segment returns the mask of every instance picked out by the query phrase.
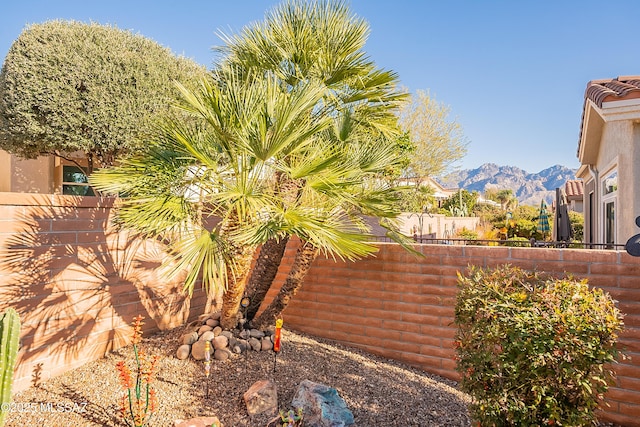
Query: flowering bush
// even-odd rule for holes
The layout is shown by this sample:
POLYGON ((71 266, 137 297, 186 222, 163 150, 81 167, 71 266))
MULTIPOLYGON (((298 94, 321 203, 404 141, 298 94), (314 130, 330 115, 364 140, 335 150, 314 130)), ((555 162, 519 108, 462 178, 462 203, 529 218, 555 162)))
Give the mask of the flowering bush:
POLYGON ((481 426, 540 426, 545 425, 584 426, 595 422, 594 412, 614 373, 604 365, 615 361, 617 333, 622 329, 621 315, 610 296, 599 289, 590 289, 585 281, 575 281, 570 278, 554 279, 513 267, 505 266, 494 269, 470 268, 466 277, 459 275, 459 292, 455 312, 457 357, 462 389, 473 396, 473 403, 470 408, 472 417, 481 426))
POLYGON ((141 328, 143 324, 141 315, 134 318, 133 347, 135 358, 135 383, 133 380, 131 370, 124 361, 120 361, 116 365, 119 375, 121 385, 123 389, 121 400, 121 409, 123 419, 127 426, 136 427, 142 427, 147 426, 153 414, 157 408, 157 399, 155 390, 151 385, 157 370, 157 366, 158 356, 148 357, 144 351, 139 346, 142 336, 141 328))

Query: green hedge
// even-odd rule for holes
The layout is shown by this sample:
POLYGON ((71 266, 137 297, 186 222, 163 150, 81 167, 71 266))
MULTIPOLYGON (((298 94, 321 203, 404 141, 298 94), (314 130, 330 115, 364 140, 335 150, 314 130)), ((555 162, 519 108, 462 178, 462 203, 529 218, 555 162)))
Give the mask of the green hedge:
POLYGON ((614 361, 618 355, 616 342, 623 325, 621 315, 610 296, 599 289, 591 289, 586 282, 565 278, 556 279, 510 266, 504 266, 493 269, 470 268, 465 276, 459 275, 459 292, 455 311, 457 362, 457 370, 462 375, 461 388, 472 396, 473 400, 470 410, 473 420, 482 427, 495 426, 541 426, 546 425, 583 426, 595 422, 594 412, 614 374, 606 364, 614 361))

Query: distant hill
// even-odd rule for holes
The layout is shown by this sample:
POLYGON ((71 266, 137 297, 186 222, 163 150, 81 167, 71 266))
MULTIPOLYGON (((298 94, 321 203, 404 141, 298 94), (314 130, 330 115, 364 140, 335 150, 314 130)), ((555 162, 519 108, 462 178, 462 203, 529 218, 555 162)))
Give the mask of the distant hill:
POLYGON ((488 189, 512 189, 520 204, 538 206, 543 198, 549 205, 555 198, 555 189, 563 187, 567 180, 575 179, 575 170, 560 165, 556 165, 536 173, 529 173, 517 167, 509 166, 501 166, 491 163, 487 163, 475 169, 463 170, 449 174, 437 180, 446 188, 460 188, 470 191, 476 191, 482 194, 488 189))

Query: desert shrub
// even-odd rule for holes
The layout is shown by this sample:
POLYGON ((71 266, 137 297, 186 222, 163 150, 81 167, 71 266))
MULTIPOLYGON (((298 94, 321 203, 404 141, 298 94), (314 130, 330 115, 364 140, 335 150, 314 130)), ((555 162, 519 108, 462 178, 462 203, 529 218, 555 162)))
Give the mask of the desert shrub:
POLYGON ((530 240, 526 238, 522 237, 513 237, 506 240, 505 243, 506 246, 517 247, 523 247, 530 246, 530 240))
POLYGON ((464 227, 457 233, 456 237, 461 239, 472 240, 477 240, 478 238, 478 234, 476 231, 470 230, 465 227, 464 227))
POLYGON ((613 362, 619 354, 616 348, 617 334, 623 329, 621 315, 610 296, 599 289, 590 288, 586 282, 567 278, 556 279, 510 266, 503 266, 492 269, 471 268, 465 276, 459 275, 459 292, 455 309, 457 369, 461 376, 461 387, 474 398, 470 411, 475 422, 482 426, 539 426, 546 425, 583 426, 595 422, 594 412, 614 374, 605 364, 613 362))

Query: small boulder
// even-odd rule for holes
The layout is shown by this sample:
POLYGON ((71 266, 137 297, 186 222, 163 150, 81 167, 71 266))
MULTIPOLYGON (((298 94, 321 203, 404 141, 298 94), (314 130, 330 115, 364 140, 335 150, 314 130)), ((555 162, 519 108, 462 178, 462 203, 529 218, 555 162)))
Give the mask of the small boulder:
POLYGON ((196 332, 193 332, 183 335, 182 340, 182 344, 185 345, 190 345, 194 343, 198 340, 198 333, 196 332))
POLYGON ((205 356, 205 349, 207 341, 197 341, 192 345, 191 352, 194 359, 199 360, 204 360, 205 356))
POLYGON ((251 329, 250 332, 250 336, 254 338, 258 338, 259 339, 264 337, 265 335, 265 333, 264 332, 257 329, 251 329))
POLYGON ((237 344, 243 352, 250 348, 250 346, 247 340, 239 339, 238 341, 237 339, 237 344))
POLYGON ((232 337, 229 338, 228 342, 228 346, 229 348, 233 348, 238 345, 238 340, 237 338, 232 336, 232 337))
POLYGON ((217 326, 213 328, 214 335, 217 336, 221 335, 222 331, 223 331, 222 327, 218 326, 217 326))
POLYGON ((338 394, 336 389, 328 386, 307 380, 303 380, 300 384, 292 401, 291 406, 295 408, 303 408, 304 420, 304 425, 310 427, 345 427, 354 425, 354 417, 352 413, 348 408, 345 402, 338 394))
POLYGON ((214 359, 219 361, 223 361, 227 360, 231 356, 231 352, 228 349, 225 348, 221 349, 216 349, 214 353, 214 359))
POLYGON ((262 346, 261 343, 261 341, 256 338, 252 338, 254 337, 250 338, 249 338, 248 342, 251 348, 255 351, 260 351, 262 346))
POLYGON ((245 392, 243 396, 249 415, 252 416, 265 413, 273 414, 277 413, 278 408, 277 393, 276 385, 271 380, 262 380, 255 383, 245 392))
POLYGON ((214 338, 212 344, 213 344, 213 348, 217 350, 219 349, 223 349, 228 347, 228 343, 229 341, 227 337, 221 335, 214 338))
POLYGON ((206 320, 206 325, 212 327, 212 328, 217 326, 219 325, 219 321, 215 319, 210 318, 206 320))
POLYGON ((204 333, 204 332, 211 331, 213 328, 210 326, 206 325, 202 325, 198 330, 198 334, 200 335, 204 333))
POLYGON ((191 350, 191 346, 187 344, 182 344, 184 345, 179 346, 176 352, 176 356, 179 360, 183 360, 187 359, 190 354, 191 350))
POLYGON ((222 336, 228 337, 226 338, 230 339, 234 337, 233 332, 224 330, 219 334, 222 336))
POLYGON ((264 351, 268 351, 273 349, 273 343, 270 338, 271 337, 263 337, 261 341, 261 350, 264 351))
POLYGON ((211 331, 207 331, 203 333, 202 333, 199 338, 198 340, 201 341, 212 341, 214 338, 215 337, 213 332, 211 331))
POLYGON ((210 318, 214 320, 219 320, 221 317, 221 312, 217 311, 219 312, 215 312, 210 315, 210 318))

